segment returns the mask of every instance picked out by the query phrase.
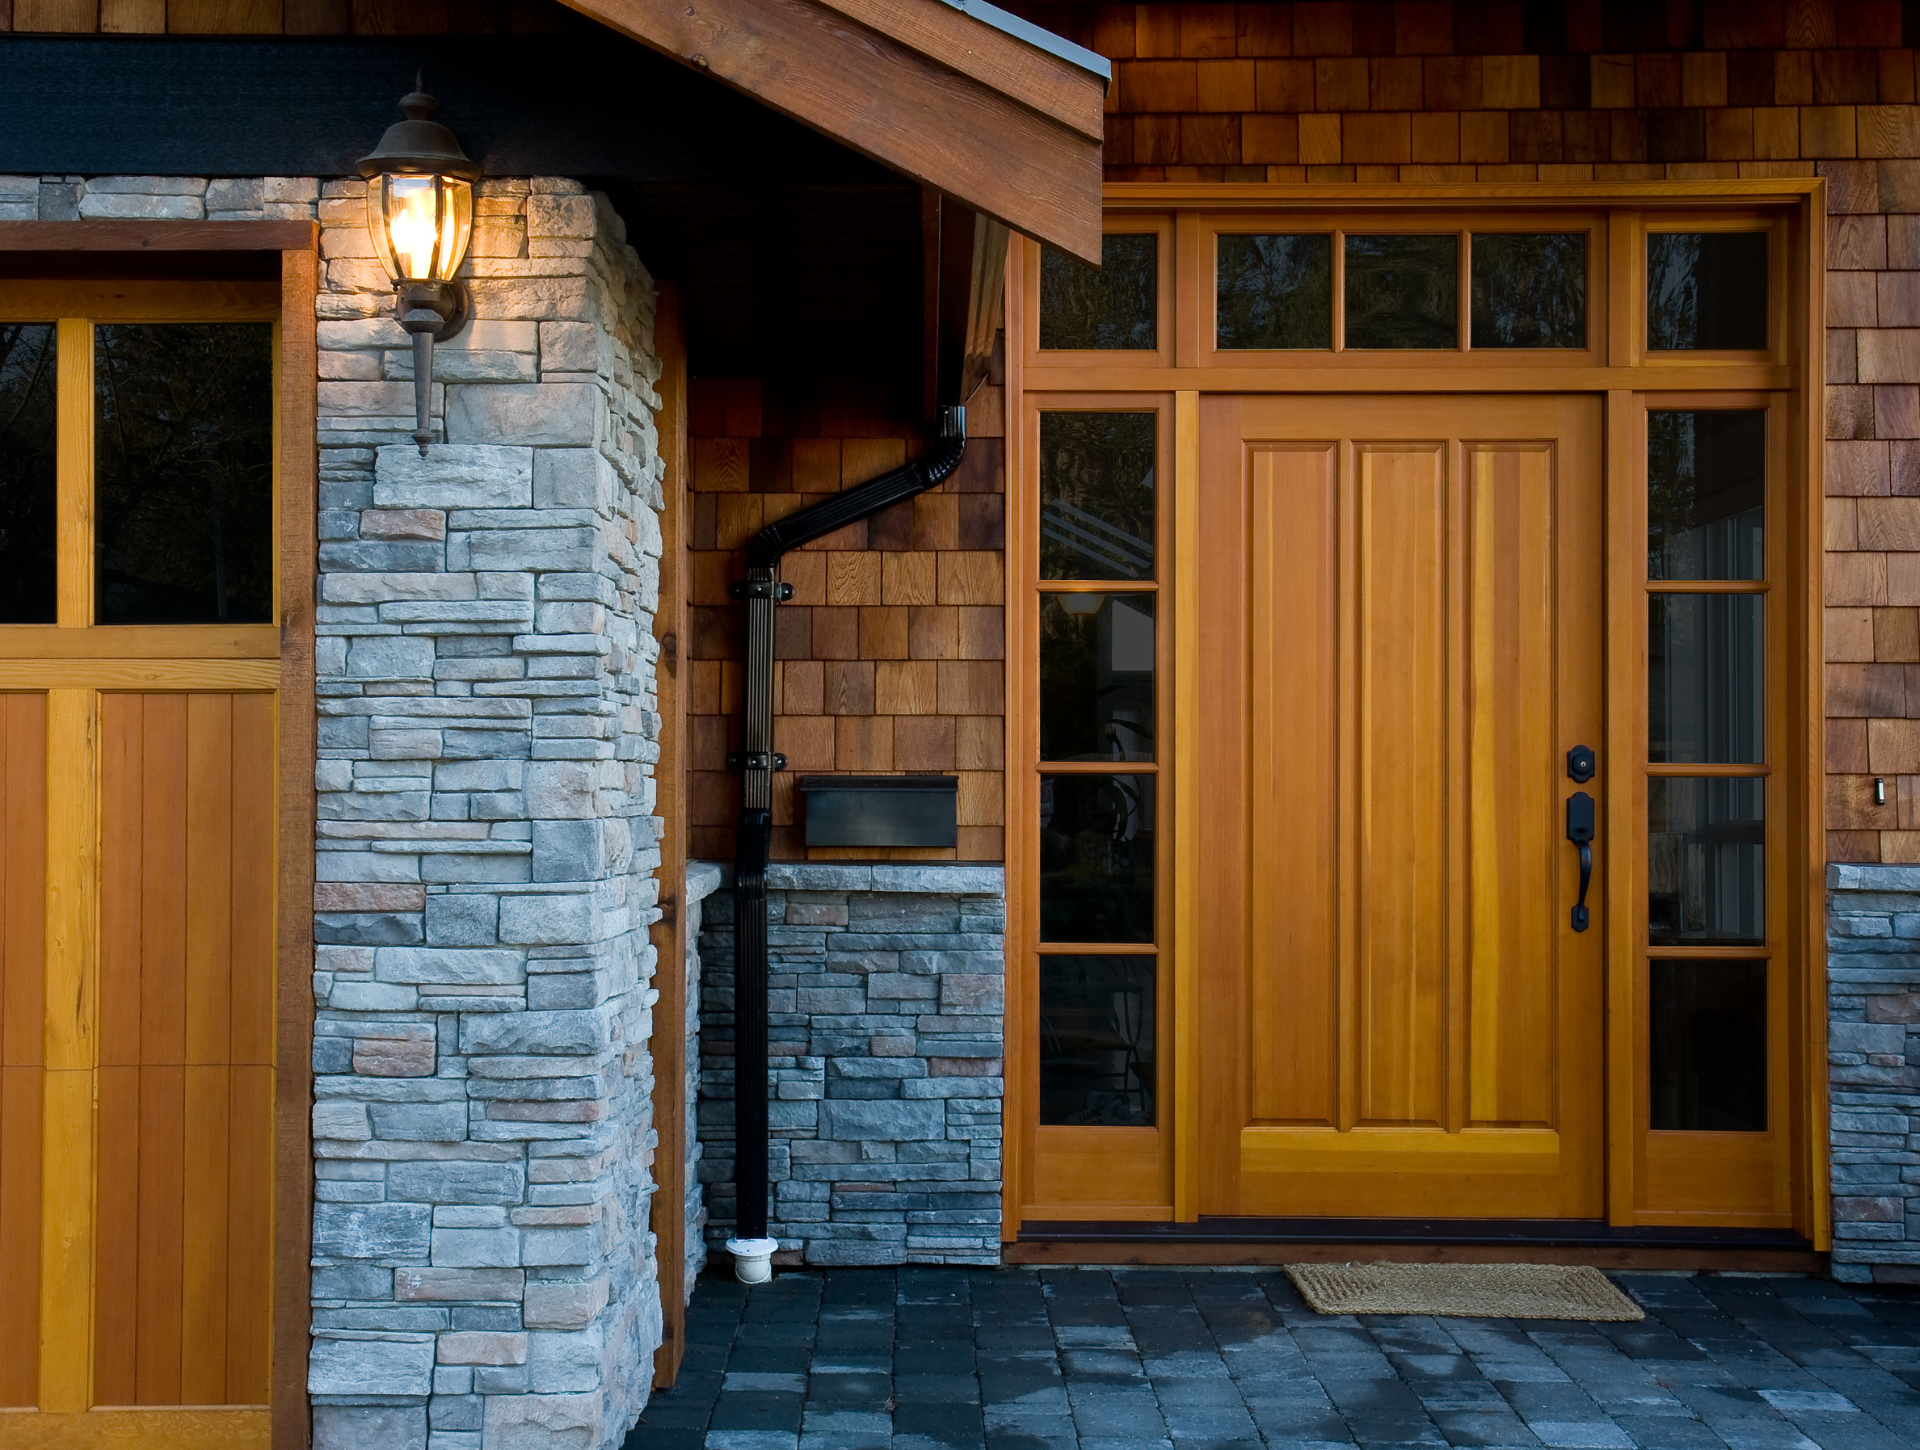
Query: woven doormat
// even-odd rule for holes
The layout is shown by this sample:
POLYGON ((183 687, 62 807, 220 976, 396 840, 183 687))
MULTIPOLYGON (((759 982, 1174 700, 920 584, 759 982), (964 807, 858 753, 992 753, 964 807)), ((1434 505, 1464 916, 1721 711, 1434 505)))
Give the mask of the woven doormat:
POLYGON ((1369 1264, 1295 1264, 1284 1268, 1310 1306, 1323 1314, 1402 1314, 1612 1321, 1642 1320, 1645 1313, 1596 1269, 1587 1266, 1373 1263, 1369 1264))

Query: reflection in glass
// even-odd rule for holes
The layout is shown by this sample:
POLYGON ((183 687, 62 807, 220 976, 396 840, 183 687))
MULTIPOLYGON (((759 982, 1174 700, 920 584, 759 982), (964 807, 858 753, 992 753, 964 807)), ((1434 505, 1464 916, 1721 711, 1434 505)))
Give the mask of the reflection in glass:
POLYGON ((1155 1013, 1156 959, 1152 956, 1041 955, 1040 959, 1040 1123, 1050 1125, 1153 1126, 1155 1119, 1155 1013))
POLYGON ((1154 571, 1155 448, 1156 416, 1152 413, 1048 413, 1040 417, 1040 575, 1047 579, 1151 579, 1154 571))
POLYGON ((1129 593, 1112 595, 1078 593, 1044 595, 1040 623, 1040 747, 1042 760, 1084 760, 1149 761, 1153 759, 1155 686, 1154 595, 1129 593))
POLYGON ((1730 233, 1650 233, 1647 239, 1647 345, 1650 351, 1733 349, 1764 349, 1767 344, 1767 234, 1763 232, 1730 233))
POLYGON ((1649 597, 1649 759, 1671 763, 1757 763, 1763 760, 1763 601, 1760 595, 1655 594, 1649 597))
POLYGON ((1648 413, 1648 577, 1652 579, 1759 579, 1764 577, 1765 412, 1753 411, 1652 411, 1648 413))
POLYGON ((1221 349, 1326 349, 1332 346, 1331 236, 1326 234, 1290 235, 1220 235, 1217 239, 1217 346, 1221 349))
POLYGON ((1151 943, 1154 938, 1154 777, 1144 775, 1043 774, 1040 807, 1040 936, 1042 941, 1151 943))
POLYGON ((1586 344, 1586 233, 1475 234, 1471 244, 1471 344, 1473 348, 1583 348, 1586 344))
POLYGON ((1761 1132, 1767 1129, 1767 964, 1762 961, 1686 961, 1652 961, 1650 968, 1650 1127, 1657 1130, 1733 1131, 1761 1132))
POLYGON ((1764 779, 1754 778, 1654 777, 1647 779, 1649 847, 1649 940, 1656 945, 1714 945, 1757 946, 1765 943, 1764 779))
POLYGON ((51 323, 0 323, 0 623, 53 623, 56 619, 56 329, 51 323))
POLYGON ((268 622, 272 612, 273 453, 271 324, 261 323, 111 324, 96 327, 96 620, 104 624, 268 622))
POLYGON ((1352 235, 1345 237, 1344 336, 1347 349, 1451 349, 1458 345, 1458 237, 1454 234, 1352 235))
POLYGON ((1042 350, 1153 350, 1157 345, 1157 233, 1106 235, 1102 241, 1102 265, 1098 270, 1050 247, 1043 249, 1041 267, 1039 345, 1042 350))

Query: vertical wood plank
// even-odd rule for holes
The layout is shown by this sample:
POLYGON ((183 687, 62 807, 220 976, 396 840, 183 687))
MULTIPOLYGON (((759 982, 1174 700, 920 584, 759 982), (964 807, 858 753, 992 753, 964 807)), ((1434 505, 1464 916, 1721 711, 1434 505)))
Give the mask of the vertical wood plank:
POLYGON ((276 860, 274 1006, 271 1394, 274 1450, 306 1450, 310 1421, 306 1396, 312 1180, 309 1106, 312 1094, 312 913, 315 733, 313 623, 316 557, 317 367, 315 303, 319 262, 314 249, 282 252, 278 368, 279 613, 281 624, 281 687, 277 701, 276 860))
MULTIPOLYGON (((100 1112, 97 1201, 100 1213, 95 1255, 97 1280, 104 1286, 132 1286, 138 1283, 139 1259, 141 997, 143 709, 140 695, 108 694, 100 697, 100 818, 103 837, 100 890, 100 1112)), ((131 1301, 109 1298, 95 1318, 94 1403, 128 1405, 137 1402, 137 1316, 131 1301)))
POLYGON ((1551 450, 1467 445, 1471 554, 1469 580, 1469 849, 1472 935, 1467 973, 1467 1121, 1474 1124, 1552 1126, 1557 1095, 1554 1007, 1558 926, 1554 865, 1560 851, 1552 829, 1556 794, 1555 709, 1540 696, 1554 678, 1553 460, 1551 450))
MULTIPOLYGON (((1198 392, 1180 391, 1174 397, 1173 539, 1174 717, 1172 762, 1174 825, 1174 900, 1171 963, 1173 980, 1173 1055, 1172 1112, 1174 1221, 1197 1222, 1200 1209, 1201 1018, 1200 997, 1199 896, 1200 791, 1197 752, 1199 708, 1199 532, 1200 400, 1198 392)), ((1188 269, 1181 265, 1174 275, 1183 276, 1188 269)))
POLYGON ((652 1203, 664 1337, 654 1359, 654 1386, 665 1389, 675 1380, 685 1347, 686 1276, 685 1159, 687 1144, 687 929, 686 874, 688 838, 686 736, 687 605, 689 580, 686 576, 687 444, 686 356, 681 298, 677 286, 661 285, 654 335, 662 366, 657 432, 664 461, 660 591, 653 631, 661 646, 657 682, 660 741, 655 773, 656 811, 667 823, 660 843, 659 894, 666 915, 649 929, 657 958, 651 1047, 654 1061, 653 1113, 658 1142, 654 1170, 657 1188, 652 1203))
POLYGON ((1788 891, 1802 919, 1796 934, 1801 977, 1796 987, 1804 1018, 1800 1033, 1803 1088, 1795 1094, 1796 1126, 1805 1148, 1794 1155, 1806 1177, 1795 1208, 1806 1217, 1805 1233, 1818 1251, 1830 1251, 1832 1234, 1829 1112, 1827 959, 1825 897, 1824 775, 1826 764, 1824 676, 1816 662, 1824 660, 1824 413, 1826 352, 1824 338, 1827 221, 1823 182, 1799 209, 1800 252, 1796 262, 1805 287, 1786 314, 1792 319, 1791 357, 1806 369, 1806 384, 1794 395, 1789 469, 1782 481, 1783 502, 1799 487, 1797 515, 1781 509, 1795 529, 1788 539, 1798 578, 1787 582, 1802 604, 1797 626, 1801 689, 1793 707, 1800 712, 1798 775, 1782 839, 1797 826, 1797 870, 1790 873, 1788 891))
POLYGON ((1437 446, 1379 444, 1359 448, 1362 697, 1359 721, 1363 893, 1360 973, 1361 1093, 1356 1109, 1363 1123, 1440 1125, 1444 1119, 1448 898, 1448 586, 1445 456, 1437 446))
POLYGON ((56 689, 47 696, 47 894, 44 1062, 39 1408, 54 1413, 83 1411, 90 1403, 92 1349, 94 1168, 94 1069, 97 1044, 98 901, 97 696, 88 689, 56 689))
POLYGON ((42 1046, 45 978, 46 696, 23 693, 0 696, 0 851, 0 1407, 32 1406, 38 1391, 42 1171, 42 1046))
POLYGON ((56 430, 57 523, 56 528, 57 583, 56 620, 61 627, 89 626, 93 616, 93 391, 94 385, 93 324, 85 319, 62 318, 56 324, 57 370, 56 430))
POLYGON ((257 33, 276 34, 282 30, 284 9, 280 0, 166 0, 166 29, 173 33, 192 33, 224 35, 257 33))
POLYGON ((1635 1222, 1637 1146, 1635 1067, 1640 1031, 1637 1003, 1645 898, 1641 864, 1645 790, 1644 773, 1631 765, 1645 754, 1643 637, 1645 632, 1644 567, 1624 567, 1616 561, 1645 558, 1644 414, 1633 393, 1617 389, 1606 394, 1604 426, 1607 557, 1616 563, 1606 571, 1606 677, 1615 686, 1607 691, 1606 738, 1601 759, 1617 763, 1604 806, 1607 840, 1616 846, 1604 851, 1607 942, 1606 1011, 1613 1028, 1607 1035, 1607 1190, 1609 1222, 1622 1225, 1635 1222))
POLYGON ((163 33, 167 28, 167 0, 99 0, 99 30, 103 33, 163 33))
POLYGON ((1336 840, 1341 759, 1337 746, 1338 603, 1336 581, 1339 511, 1336 446, 1310 444, 1262 447, 1252 456, 1251 601, 1251 816, 1254 821, 1286 822, 1286 829, 1251 831, 1252 880, 1264 884, 1247 895, 1252 955, 1248 979, 1253 1117, 1329 1127, 1337 1122, 1338 871, 1328 844, 1336 840))

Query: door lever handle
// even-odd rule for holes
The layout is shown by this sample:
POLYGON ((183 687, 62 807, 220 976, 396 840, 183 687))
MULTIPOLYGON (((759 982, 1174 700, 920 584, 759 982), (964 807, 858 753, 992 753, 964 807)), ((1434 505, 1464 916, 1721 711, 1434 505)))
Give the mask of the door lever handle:
POLYGON ((1579 855, 1579 889, 1578 902, 1572 909, 1571 922, 1573 930, 1580 933, 1588 929, 1590 918, 1586 902, 1592 874, 1592 844, 1595 833, 1595 801, 1585 791, 1576 791, 1566 802, 1566 838, 1577 846, 1579 855))

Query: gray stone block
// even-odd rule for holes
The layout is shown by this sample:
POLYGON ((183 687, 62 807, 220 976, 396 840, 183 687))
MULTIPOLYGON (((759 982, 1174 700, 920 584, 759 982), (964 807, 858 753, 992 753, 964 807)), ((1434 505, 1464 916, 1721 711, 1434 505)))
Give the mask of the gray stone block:
POLYGON ((839 1100, 827 1100, 819 1104, 820 1137, 836 1140, 903 1142, 941 1137, 944 1132, 944 1111, 939 1104, 931 1102, 839 1100))
MULTIPOLYGON (((339 1331, 316 1334, 309 1360, 308 1393, 315 1395, 413 1396, 423 1399, 430 1393, 435 1338, 430 1334, 380 1336, 339 1331)), ((424 1405, 413 1409, 424 1430, 424 1405)))
POLYGON ((313 1247, 316 1257, 398 1260, 425 1259, 430 1251, 430 1211, 425 1205, 387 1203, 370 1205, 324 1204, 316 1206, 313 1221, 313 1247))
POLYGON ((599 1446, 612 1427, 605 1425, 602 1394, 594 1392, 577 1393, 500 1395, 488 1398, 484 1413, 483 1444, 490 1450, 556 1450, 599 1446))
POLYGON ((481 949, 473 948, 398 947, 381 949, 376 953, 375 976, 382 981, 419 984, 424 983, 456 985, 510 985, 525 979, 525 958, 522 952, 506 948, 481 949))
POLYGON ((498 898, 491 894, 461 893, 433 895, 426 900, 424 936, 429 944, 439 947, 481 947, 494 945, 497 941, 498 898))
POLYGON ((426 1406, 398 1405, 361 1406, 355 1405, 323 1404, 312 1408, 312 1450, 427 1450, 428 1424, 426 1406))
POLYGON ((467 1137, 467 1112, 463 1102, 441 1103, 376 1104, 368 1107, 375 1138, 395 1141, 456 1142, 467 1137))
MULTIPOLYGON (((394 1163, 388 1170, 387 1194, 394 1200, 415 1200, 430 1203, 492 1204, 516 1204, 524 1199, 526 1187, 525 1167, 517 1163, 479 1162, 452 1160, 394 1163)), ((497 1297, 475 1293, 476 1298, 497 1297)))
POLYGON ((594 940, 596 914, 592 896, 582 893, 510 895, 500 902, 500 935, 508 943, 534 946, 583 944, 594 940))
POLYGON ((543 383, 536 385, 466 385, 448 387, 447 431, 450 442, 594 448, 602 440, 606 425, 604 398, 592 385, 543 383))

